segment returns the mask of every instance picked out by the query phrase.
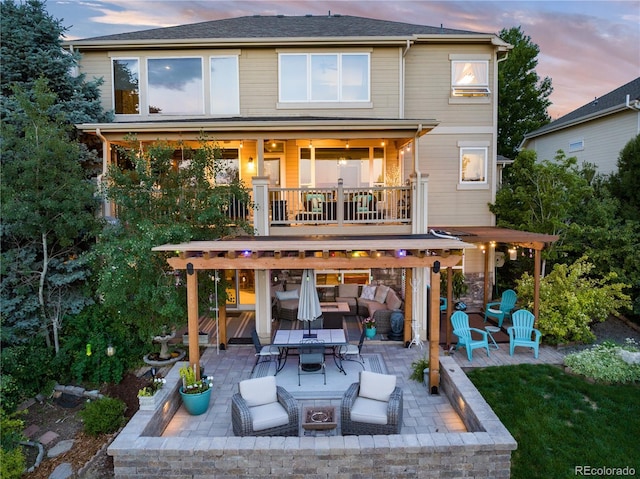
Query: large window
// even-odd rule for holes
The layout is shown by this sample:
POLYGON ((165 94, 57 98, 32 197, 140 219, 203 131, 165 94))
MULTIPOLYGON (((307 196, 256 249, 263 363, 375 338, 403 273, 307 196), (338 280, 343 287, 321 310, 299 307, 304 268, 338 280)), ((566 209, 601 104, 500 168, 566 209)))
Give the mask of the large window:
POLYGON ((327 53, 323 54, 279 54, 279 97, 281 102, 368 102, 370 98, 370 77, 369 54, 355 53, 348 53, 334 54, 327 53))
POLYGON ((460 183, 475 184, 487 183, 487 148, 479 147, 466 147, 460 149, 460 183))
POLYGON ((452 61, 452 92, 453 96, 486 96, 490 93, 488 79, 488 61, 477 61, 452 61))
POLYGON ((232 115, 239 114, 239 81, 238 56, 232 56, 210 57, 211 89, 211 113, 223 115, 228 114, 232 115))
POLYGON ((147 60, 147 73, 148 87, 147 96, 148 110, 150 114, 167 114, 171 115, 182 114, 204 114, 203 68, 201 58, 158 58, 147 60))
POLYGON ((113 75, 113 94, 114 102, 113 107, 116 114, 140 114, 139 95, 139 63, 138 59, 113 59, 112 63, 113 75))
POLYGON ((339 178, 343 179, 343 185, 348 188, 367 187, 377 184, 383 177, 384 150, 380 148, 373 148, 373 156, 370 148, 301 148, 299 164, 300 174, 299 182, 301 187, 305 186, 323 188, 336 187, 339 178))

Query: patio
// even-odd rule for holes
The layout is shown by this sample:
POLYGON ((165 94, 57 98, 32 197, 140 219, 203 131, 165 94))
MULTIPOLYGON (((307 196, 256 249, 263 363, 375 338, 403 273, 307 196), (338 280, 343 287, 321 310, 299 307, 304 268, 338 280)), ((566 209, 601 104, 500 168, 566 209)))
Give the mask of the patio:
MULTIPOLYGON (((174 477, 264 477, 282 475, 325 477, 444 477, 459 476, 473 470, 474 477, 509 477, 511 452, 518 446, 460 368, 481 365, 482 354, 475 353, 470 365, 464 353, 440 357, 441 386, 439 395, 430 395, 424 384, 409 380, 411 362, 428 352, 417 347, 405 348, 401 343, 366 341, 363 355, 382 355, 390 374, 395 374, 404 392, 404 413, 402 434, 387 436, 346 436, 336 435, 304 435, 302 431, 299 437, 234 437, 231 428, 230 398, 237 390, 238 381, 249 378, 255 359, 253 346, 233 345, 222 351, 209 347, 201 358, 206 374, 214 376, 214 391, 208 412, 200 416, 189 416, 180 404, 176 366, 167 375, 166 400, 157 411, 139 411, 107 450, 114 458, 115 478, 157 478, 170 470, 174 477)), ((299 407, 339 405, 340 399, 299 399, 299 407)), ((500 350, 492 350, 491 360, 506 361, 510 358, 507 346, 502 344, 500 350)), ((539 361, 556 360, 542 348, 539 361)), ((515 354, 526 358, 532 354, 515 354)))

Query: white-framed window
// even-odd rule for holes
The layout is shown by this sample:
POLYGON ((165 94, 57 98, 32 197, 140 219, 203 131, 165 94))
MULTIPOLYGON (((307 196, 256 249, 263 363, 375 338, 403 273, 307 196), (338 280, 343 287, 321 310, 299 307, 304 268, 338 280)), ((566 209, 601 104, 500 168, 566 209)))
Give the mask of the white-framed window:
POLYGON ((569 144, 569 152, 575 152, 584 150, 584 141, 583 139, 580 139, 572 141, 569 144))
POLYGON ((460 176, 459 180, 460 184, 487 184, 487 165, 488 147, 460 147, 460 176))
POLYGON ((113 58, 112 63, 113 107, 115 114, 140 114, 139 68, 139 58, 113 58))
POLYGON ((164 57, 162 58, 147 58, 147 104, 149 114, 174 115, 204 114, 204 96, 203 59, 199 57, 164 57))
POLYGON ((237 55, 227 55, 223 56, 214 56, 210 57, 210 79, 211 101, 211 113, 215 115, 236 115, 240 113, 239 86, 239 68, 237 55))
POLYGON ((489 83, 489 62, 484 60, 454 60, 451 62, 452 70, 451 76, 452 88, 452 95, 455 97, 464 97, 487 96, 490 94, 489 83))
POLYGON ((279 101, 283 103, 320 102, 370 102, 370 53, 319 53, 315 54, 301 53, 279 53, 279 101))

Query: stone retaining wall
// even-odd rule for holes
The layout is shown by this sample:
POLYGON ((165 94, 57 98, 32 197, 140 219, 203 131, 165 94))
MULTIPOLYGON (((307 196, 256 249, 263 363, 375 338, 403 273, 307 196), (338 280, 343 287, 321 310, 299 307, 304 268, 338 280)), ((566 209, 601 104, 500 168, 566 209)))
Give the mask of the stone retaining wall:
POLYGON ((205 438, 155 437, 167 424, 180 404, 176 367, 168 374, 166 387, 170 388, 166 403, 155 412, 138 412, 107 450, 114 460, 115 479, 154 479, 167 476, 174 479, 227 477, 232 478, 292 477, 344 479, 351 478, 439 478, 462 477, 509 479, 511 451, 517 448, 516 442, 452 358, 442 357, 440 362, 441 378, 441 392, 447 395, 464 422, 469 432, 373 436, 286 437, 217 437, 205 438))

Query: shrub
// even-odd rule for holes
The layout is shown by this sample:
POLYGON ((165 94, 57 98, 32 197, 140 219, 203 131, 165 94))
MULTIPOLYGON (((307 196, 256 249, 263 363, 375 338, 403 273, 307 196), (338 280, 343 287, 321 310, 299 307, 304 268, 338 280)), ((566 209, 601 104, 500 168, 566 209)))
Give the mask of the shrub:
POLYGON ((83 410, 79 413, 84 422, 84 429, 87 434, 95 436, 101 434, 109 434, 117 431, 125 422, 124 413, 126 406, 124 402, 118 399, 110 398, 105 397, 92 402, 88 403, 83 410))
POLYGON ((52 351, 44 346, 40 340, 36 339, 24 345, 6 347, 2 349, 1 357, 2 371, 2 379, 0 383, 0 388, 3 407, 7 410, 14 410, 16 405, 25 399, 31 397, 43 391, 52 378, 50 366, 52 357, 52 351))
POLYGON ((0 406, 0 443, 2 446, 0 450, 0 477, 8 479, 16 479, 21 477, 25 467, 25 457, 19 442, 25 439, 21 431, 24 426, 23 421, 14 414, 8 414, 4 408, 0 406))
POLYGON ((627 339, 626 344, 621 346, 611 341, 607 341, 583 351, 571 354, 566 356, 564 361, 566 366, 570 367, 574 373, 599 381, 613 383, 628 383, 640 381, 640 364, 629 364, 622 359, 620 355, 620 349, 634 352, 638 352, 638 346, 633 339, 627 339))
MULTIPOLYGON (((626 308, 630 305, 630 298, 622 291, 628 286, 616 281, 617 274, 612 272, 601 278, 594 278, 589 276, 594 266, 584 256, 571 265, 556 264, 552 272, 540 281, 540 309, 537 326, 543 336, 543 340, 553 344, 574 341, 589 343, 596 339, 590 329, 590 324, 595 321, 601 322, 607 319, 610 314, 618 314, 618 310, 626 308)), ((533 309, 533 296, 534 282, 532 277, 526 273, 516 282, 518 295, 525 308, 533 309)))

